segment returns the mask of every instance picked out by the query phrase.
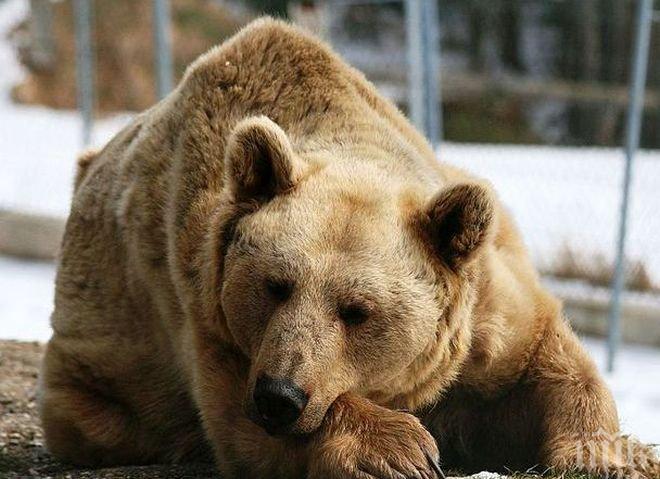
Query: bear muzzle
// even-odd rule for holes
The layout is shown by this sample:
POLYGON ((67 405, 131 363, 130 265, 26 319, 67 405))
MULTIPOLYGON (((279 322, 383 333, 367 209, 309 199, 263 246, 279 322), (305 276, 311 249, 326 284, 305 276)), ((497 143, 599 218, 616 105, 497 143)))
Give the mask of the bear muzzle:
POLYGON ((267 375, 260 375, 257 379, 252 396, 253 408, 252 419, 271 435, 286 434, 301 416, 308 402, 309 396, 304 390, 288 379, 271 377, 267 375))

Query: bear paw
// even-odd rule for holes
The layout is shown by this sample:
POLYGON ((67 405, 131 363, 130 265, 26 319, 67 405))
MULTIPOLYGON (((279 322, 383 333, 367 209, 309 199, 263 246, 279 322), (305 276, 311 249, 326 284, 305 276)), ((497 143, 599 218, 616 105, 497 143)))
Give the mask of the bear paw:
POLYGON ((399 479, 411 478, 426 479, 443 479, 444 475, 438 465, 439 454, 435 440, 415 416, 381 407, 361 398, 341 398, 333 406, 327 417, 314 454, 310 458, 308 478, 399 479))

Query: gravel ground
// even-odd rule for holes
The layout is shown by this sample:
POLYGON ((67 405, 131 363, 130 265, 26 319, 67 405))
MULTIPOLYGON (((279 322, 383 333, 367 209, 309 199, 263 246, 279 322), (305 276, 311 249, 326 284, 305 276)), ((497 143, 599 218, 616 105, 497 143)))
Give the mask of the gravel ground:
POLYGON ((127 467, 93 470, 82 470, 73 466, 57 462, 45 451, 42 431, 39 425, 36 407, 36 386, 39 364, 43 348, 41 344, 0 340, 0 478, 7 479, 30 478, 53 478, 80 479, 84 478, 105 479, 158 479, 209 478, 216 477, 211 465, 188 465, 182 466, 160 465, 137 467, 127 467))

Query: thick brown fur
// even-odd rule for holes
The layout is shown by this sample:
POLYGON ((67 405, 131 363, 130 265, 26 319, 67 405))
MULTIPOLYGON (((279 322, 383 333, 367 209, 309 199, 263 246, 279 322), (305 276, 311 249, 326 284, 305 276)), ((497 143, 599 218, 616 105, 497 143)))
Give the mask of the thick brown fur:
POLYGON ((613 400, 594 366, 563 319, 559 303, 542 288, 511 219, 487 184, 437 161, 432 149, 395 108, 381 98, 361 74, 346 65, 318 40, 282 22, 266 19, 255 22, 193 63, 175 92, 139 116, 101 151, 82 156, 59 265, 53 328, 43 367, 41 412, 49 449, 63 460, 95 465, 187 460, 206 456, 211 449, 223 477, 434 477, 430 460, 468 469, 553 468, 560 472, 579 468, 604 475, 620 472, 658 478, 660 466, 644 446, 635 443, 636 458, 620 460, 609 448, 578 453, 595 433, 620 434, 613 400), (264 374, 292 381, 310 395, 305 411, 286 434, 270 436, 258 425, 252 394, 257 376, 264 374))

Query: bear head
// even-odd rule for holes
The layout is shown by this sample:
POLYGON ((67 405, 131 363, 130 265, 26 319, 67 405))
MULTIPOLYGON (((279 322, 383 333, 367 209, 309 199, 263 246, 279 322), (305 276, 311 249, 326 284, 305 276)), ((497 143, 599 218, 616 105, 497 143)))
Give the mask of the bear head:
POLYGON ((236 125, 226 147, 224 188, 231 211, 222 232, 220 310, 232 341, 250 361, 245 407, 250 417, 273 434, 305 434, 317 429, 331 403, 342 393, 355 392, 382 403, 403 407, 419 407, 435 399, 439 384, 457 374, 454 364, 466 355, 460 343, 468 340, 470 307, 479 260, 492 240, 496 212, 490 190, 481 184, 465 183, 441 186, 434 196, 417 192, 415 186, 371 161, 353 161, 344 154, 318 150, 310 154, 295 152, 287 133, 266 117, 251 117, 236 125))

